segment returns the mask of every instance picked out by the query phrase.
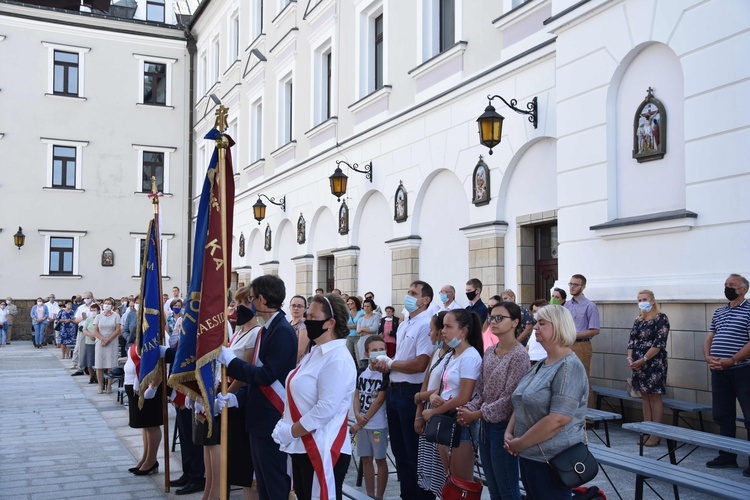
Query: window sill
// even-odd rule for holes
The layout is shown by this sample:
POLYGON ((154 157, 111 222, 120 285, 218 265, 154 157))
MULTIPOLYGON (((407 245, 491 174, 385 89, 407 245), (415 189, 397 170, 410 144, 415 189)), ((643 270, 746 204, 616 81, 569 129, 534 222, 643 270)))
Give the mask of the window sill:
POLYGON ((136 104, 137 107, 145 107, 155 109, 162 109, 173 110, 176 108, 173 106, 171 106, 159 104, 137 103, 136 104))
POLYGON ((594 231, 598 236, 608 240, 652 235, 688 231, 695 225, 695 221, 698 217, 696 213, 684 209, 638 216, 615 219, 598 225, 590 226, 590 230, 594 231))
POLYGON ((261 43, 261 42, 265 40, 266 35, 267 34, 263 33, 258 34, 255 38, 245 50, 245 52, 249 52, 253 49, 258 47, 261 43))
POLYGON ((351 112, 356 113, 374 103, 388 97, 392 89, 392 85, 384 85, 384 86, 363 97, 348 107, 351 112))
POLYGON ((82 279, 82 275, 66 274, 43 274, 39 277, 45 279, 82 279))
MULTIPOLYGON (((147 197, 151 195, 151 192, 136 192, 138 191, 134 192, 135 195, 147 197)), ((172 197, 175 196, 171 193, 160 193, 161 196, 166 197, 172 197)))
POLYGON ((240 62, 241 62, 239 58, 238 58, 231 62, 231 63, 228 67, 223 73, 222 76, 224 77, 226 76, 238 67, 239 67, 240 62))
POLYGON ((333 116, 320 123, 316 125, 311 129, 303 133, 309 140, 328 130, 336 127, 338 118, 335 116, 333 116))
POLYGON ((45 93, 45 96, 50 98, 64 100, 82 101, 86 101, 88 99, 87 98, 76 95, 55 94, 53 93, 45 93))
POLYGON ((84 193, 86 189, 81 189, 77 188, 73 189, 67 188, 54 187, 48 186, 42 187, 43 190, 48 191, 63 192, 80 193, 84 193))
POLYGON ((257 169, 262 169, 265 165, 265 158, 261 158, 246 166, 243 170, 248 173, 256 170, 257 169))
POLYGON ((290 2, 286 5, 284 7, 272 21, 272 25, 277 28, 285 21, 288 17, 296 15, 297 5, 297 0, 290 0, 290 2))
POLYGON ((274 151, 270 153, 270 156, 276 159, 281 156, 290 151, 294 153, 296 149, 297 144, 297 140, 292 140, 274 151))
POLYGON ((529 14, 536 11, 545 4, 549 3, 549 0, 538 2, 531 0, 526 0, 525 2, 512 9, 496 18, 492 21, 492 25, 496 28, 501 29, 516 22, 520 18, 524 17, 529 14))
POLYGON ((435 69, 443 66, 450 61, 458 57, 462 57, 469 43, 465 41, 458 41, 453 46, 434 56, 408 72, 408 73, 412 78, 419 79, 435 69))

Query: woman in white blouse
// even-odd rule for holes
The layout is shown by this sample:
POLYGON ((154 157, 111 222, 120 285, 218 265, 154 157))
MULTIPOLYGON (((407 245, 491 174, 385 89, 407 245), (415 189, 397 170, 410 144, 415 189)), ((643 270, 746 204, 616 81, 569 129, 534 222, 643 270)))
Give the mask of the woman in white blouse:
POLYGON ((286 379, 287 400, 283 416, 271 435, 282 450, 291 456, 293 479, 298 500, 317 498, 329 500, 341 499, 343 481, 351 459, 351 445, 348 435, 348 413, 356 383, 356 370, 346 346, 348 311, 342 298, 337 295, 329 294, 324 296, 316 295, 311 300, 306 321, 307 335, 315 345, 286 379))
MULTIPOLYGON (((457 409, 470 401, 475 393, 476 382, 481 370, 483 347, 481 322, 476 314, 463 309, 456 309, 448 312, 443 319, 443 339, 446 345, 453 349, 442 376, 442 383, 439 391, 434 391, 429 398, 432 408, 423 411, 422 415, 427 422, 436 414, 446 414, 455 415, 457 409)), ((459 447, 452 451, 449 464, 448 447, 440 445, 441 458, 444 466, 452 474, 468 481, 473 481, 474 452, 472 444, 473 436, 476 432, 476 425, 468 427, 461 426, 461 441, 459 447)))

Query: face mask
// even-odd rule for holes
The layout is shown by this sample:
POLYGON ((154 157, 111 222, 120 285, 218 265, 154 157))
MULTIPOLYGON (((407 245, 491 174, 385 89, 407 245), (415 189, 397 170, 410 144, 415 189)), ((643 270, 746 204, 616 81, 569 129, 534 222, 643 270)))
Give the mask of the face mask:
POLYGON ((417 299, 411 296, 407 295, 404 300, 404 306, 405 308, 410 314, 418 309, 417 300, 417 299))
POLYGON ((385 317, 384 320, 387 321, 391 321, 394 319, 391 317, 385 317))
POLYGON ((56 299, 54 298, 56 297, 50 297, 50 299, 49 299, 51 303, 54 303, 56 299))
POLYGON ((550 304, 555 305, 562 305, 561 301, 554 297, 553 296, 550 300, 550 304))
POLYGON ((316 320, 306 319, 305 322, 305 326, 307 330, 307 335, 310 340, 315 340, 321 336, 326 332, 323 326, 328 320, 316 320))
POLYGON ((237 320, 236 325, 240 326, 244 325, 255 317, 255 313, 249 308, 243 305, 241 305, 236 308, 237 316, 237 320))
POLYGON ((12 301, 10 300, 6 300, 6 302, 5 300, 6 304, 10 305, 12 301))
POLYGON ((438 340, 435 345, 435 348, 439 349, 443 349, 442 348, 444 344, 444 341, 442 340, 438 340))
POLYGON ((178 307, 174 307, 170 309, 173 311, 171 312, 176 315, 181 313, 182 308, 178 307))
POLYGON ((43 305, 43 302, 41 301, 37 301, 37 305, 43 305))
POLYGON ((454 349, 460 345, 461 341, 458 337, 456 337, 451 340, 447 342, 447 346, 452 349, 454 349))
POLYGON ((371 361, 375 361, 378 357, 385 354, 385 351, 383 350, 381 351, 373 351, 369 353, 369 356, 371 361))
POLYGON ((446 293, 442 292, 439 293, 440 301, 443 303, 447 303, 448 301, 448 297, 446 293))
POLYGON ((0 303, 0 307, 1 309, 5 309, 6 308, 6 304, 0 303))
POLYGON ((87 305, 91 304, 92 300, 91 298, 85 298, 84 301, 87 305))
POLYGON ((652 307, 650 303, 648 302, 639 302, 638 305, 639 309, 645 313, 650 311, 652 307))
POLYGON ((730 301, 737 299, 739 296, 735 289, 729 287, 725 287, 724 294, 726 298, 730 301))
POLYGON ((99 311, 97 310, 91 310, 91 317, 94 318, 99 314, 99 311))
POLYGON ((104 311, 110 311, 112 308, 111 304, 104 304, 103 307, 104 311))
POLYGON ((466 296, 469 301, 473 301, 476 296, 477 293, 476 290, 471 292, 466 292, 466 296))
POLYGON ((135 311, 138 311, 139 307, 139 304, 135 304, 134 307, 135 311))

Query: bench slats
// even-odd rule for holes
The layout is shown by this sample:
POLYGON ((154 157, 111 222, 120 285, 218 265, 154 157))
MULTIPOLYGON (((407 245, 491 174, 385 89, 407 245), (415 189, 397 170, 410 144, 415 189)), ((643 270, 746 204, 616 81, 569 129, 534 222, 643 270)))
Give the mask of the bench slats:
MULTIPOLYGON (((709 411, 712 409, 711 405, 707 405, 669 398, 662 398, 663 404, 667 407, 689 412, 709 411)), ((592 386, 592 391, 602 396, 626 400, 626 401, 641 402, 641 399, 630 396, 626 390, 617 389, 600 386, 592 386)))
POLYGON ((649 434, 668 439, 702 447, 734 453, 738 453, 750 455, 750 441, 718 435, 710 433, 653 422, 623 423, 623 429, 645 434, 649 434))

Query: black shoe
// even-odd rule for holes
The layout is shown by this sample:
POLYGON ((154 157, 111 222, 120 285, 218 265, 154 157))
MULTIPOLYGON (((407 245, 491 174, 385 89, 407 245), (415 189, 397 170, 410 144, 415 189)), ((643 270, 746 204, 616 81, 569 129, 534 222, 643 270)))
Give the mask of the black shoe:
MULTIPOLYGON (((706 467, 711 468, 738 468, 738 463, 737 465, 736 459, 726 458, 721 455, 711 460, 706 463, 706 467)), ((750 466, 747 470, 750 471, 750 466)))
POLYGON ((175 493, 177 495, 186 495, 198 492, 204 491, 205 488, 205 484, 192 483, 188 483, 187 485, 182 488, 176 490, 175 493))
POLYGON ((744 470, 743 471, 743 476, 748 477, 750 477, 750 466, 744 470))
POLYGON ((153 473, 158 473, 158 469, 159 465, 158 460, 153 466, 148 469, 145 470, 139 469, 133 472, 134 475, 138 476, 142 476, 149 475, 153 473))
POLYGON ((73 376, 80 376, 84 375, 84 372, 81 370, 79 370, 74 373, 70 375, 73 376))
POLYGON ((189 481, 187 477, 183 476, 175 480, 171 480, 169 484, 171 486, 175 487, 179 487, 187 485, 189 481))

